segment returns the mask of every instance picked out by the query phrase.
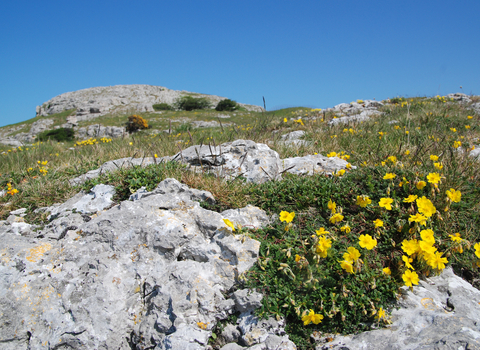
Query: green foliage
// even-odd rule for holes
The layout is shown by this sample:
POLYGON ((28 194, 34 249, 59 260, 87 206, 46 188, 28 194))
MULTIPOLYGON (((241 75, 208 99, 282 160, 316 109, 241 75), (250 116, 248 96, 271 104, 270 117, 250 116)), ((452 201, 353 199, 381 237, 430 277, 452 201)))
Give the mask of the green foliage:
POLYGON ((131 133, 135 132, 139 130, 147 129, 148 128, 148 124, 146 120, 140 116, 136 115, 128 116, 128 120, 126 124, 126 128, 127 132, 131 133))
POLYGON ((177 134, 181 133, 185 133, 193 129, 193 126, 189 123, 184 123, 175 128, 175 133, 177 134))
POLYGON ((48 130, 41 133, 37 135, 37 137, 36 141, 40 141, 53 140, 60 142, 71 141, 73 141, 74 137, 74 130, 71 128, 57 128, 59 129, 48 130))
POLYGON ((176 101, 175 105, 177 109, 181 110, 190 111, 200 109, 205 109, 210 108, 211 104, 206 98, 195 98, 191 96, 183 96, 176 101))
POLYGON ((468 204, 452 203, 446 199, 445 188, 428 183, 427 174, 419 174, 402 168, 399 163, 390 161, 385 167, 362 167, 341 177, 328 178, 324 176, 299 177, 287 174, 283 181, 265 183, 251 188, 250 196, 255 198, 254 203, 266 210, 270 214, 278 214, 283 211, 296 213, 292 225, 276 221, 270 226, 253 234, 261 242, 260 257, 256 266, 245 275, 250 286, 264 293, 263 305, 259 314, 266 317, 276 315, 286 317, 290 336, 300 348, 309 348, 309 334, 314 331, 328 332, 355 333, 369 329, 371 324, 381 322, 375 318, 380 308, 387 309, 395 299, 399 288, 404 284, 402 277, 407 268, 402 256, 412 258, 411 263, 420 277, 440 271, 427 263, 427 253, 422 251, 409 255, 403 250, 404 242, 414 239, 422 241, 423 230, 430 229, 434 232, 435 240, 434 246, 454 267, 470 270, 475 257, 471 251, 468 255, 464 251, 477 240, 478 236, 468 235, 468 222, 478 221, 477 214, 463 210, 468 204), (408 220, 419 208, 415 201, 410 203, 403 200, 410 195, 429 198, 436 208, 437 214, 427 219, 425 226, 408 220), (361 253, 360 259, 352 264, 354 273, 348 273, 340 264, 349 247, 353 247, 361 253), (320 324, 304 326, 301 317, 308 309, 325 317, 320 324), (371 250, 359 246, 359 236, 367 234, 377 240, 377 245, 371 250), (319 248, 322 239, 329 239, 331 244, 325 257, 321 255, 319 248), (392 209, 388 210, 377 205, 382 198, 393 198, 392 209), (367 196, 371 203, 362 208, 357 196, 367 196), (335 212, 343 215, 342 221, 336 224, 330 221, 335 212), (386 172, 396 173, 396 178, 389 180, 383 179, 386 172), (461 242, 454 242, 451 236, 460 231, 461 242), (418 189, 415 184, 424 180, 428 184, 422 189, 418 189), (453 228, 448 223, 453 216, 459 225, 453 228), (383 220, 383 226, 377 228, 373 222, 378 219, 383 220), (336 202, 336 209, 329 208, 328 201, 336 202), (321 228, 328 232, 324 235, 317 233, 321 228), (386 274, 383 269, 389 267, 391 275, 386 274))
POLYGON ((153 104, 152 106, 155 111, 161 111, 170 110, 174 110, 174 107, 166 103, 161 103, 159 104, 153 104))
POLYGON ((226 99, 219 102, 218 103, 215 109, 215 110, 220 111, 233 111, 237 109, 238 107, 237 103, 235 101, 228 99, 226 99))

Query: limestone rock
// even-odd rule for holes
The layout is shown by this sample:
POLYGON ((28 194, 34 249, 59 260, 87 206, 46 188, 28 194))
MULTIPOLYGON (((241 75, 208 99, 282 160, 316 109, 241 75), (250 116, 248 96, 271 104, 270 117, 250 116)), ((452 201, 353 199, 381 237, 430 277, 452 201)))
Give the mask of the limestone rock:
MULTIPOLYGON (((319 154, 315 155, 308 155, 303 157, 299 157, 287 158, 282 160, 284 169, 288 169, 287 172, 298 175, 305 175, 322 174, 331 175, 342 169, 346 169, 348 162, 344 160, 337 157, 326 157, 319 154)), ((352 166, 352 170, 356 168, 355 166, 352 166)))
MULTIPOLYGON (((0 326, 0 338, 4 349, 43 349, 46 343, 52 348, 95 349, 124 349, 154 347, 161 349, 205 349, 213 327, 219 319, 224 319, 235 310, 235 300, 226 297, 228 291, 234 286, 239 275, 251 267, 257 260, 260 243, 250 238, 231 234, 223 221, 223 215, 202 208, 192 198, 199 199, 198 193, 169 178, 157 187, 156 192, 135 201, 125 201, 97 215, 90 216, 72 211, 77 202, 83 203, 84 194, 76 195, 68 205, 57 206, 57 216, 40 233, 23 236, 10 232, 16 218, 0 226, 0 238, 5 249, 0 252, 0 313, 4 321, 0 326)), ((95 188, 93 199, 108 196, 108 191, 95 188)))
POLYGON ((265 211, 257 207, 250 205, 245 206, 247 207, 236 209, 231 209, 223 211, 221 214, 224 218, 228 219, 237 227, 239 223, 242 227, 251 228, 259 228, 263 227, 268 224, 270 221, 265 211))
POLYGON ((98 124, 94 124, 86 127, 74 128, 77 138, 82 139, 96 137, 109 137, 114 138, 123 137, 128 135, 125 127, 107 126, 106 127, 102 125, 98 124))
POLYGON ((228 179, 233 179, 239 176, 243 176, 247 182, 261 183, 273 179, 277 179, 281 178, 280 173, 282 171, 280 159, 278 153, 270 149, 267 145, 247 140, 236 140, 236 141, 225 143, 216 147, 206 145, 200 146, 201 145, 192 146, 176 154, 172 160, 177 161, 194 166, 204 166, 210 168, 212 172, 218 176, 224 177, 228 179))
MULTIPOLYGON (((178 98, 193 94, 185 91, 178 91, 159 86, 143 85, 121 85, 105 87, 96 87, 65 93, 55 97, 39 106, 36 107, 36 116, 47 116, 68 110, 75 109, 78 121, 86 120, 90 120, 109 113, 117 113, 134 111, 139 112, 154 112, 152 104, 164 103, 173 104, 178 98)), ((197 97, 204 97, 211 101, 214 106, 224 98, 212 95, 194 94, 197 97)), ((264 111, 260 106, 247 105, 239 103, 240 106, 253 111, 264 111)))
POLYGON ((390 349, 394 350, 429 349, 480 349, 480 291, 453 273, 452 268, 447 268, 438 276, 429 278, 425 281, 420 281, 419 286, 413 286, 413 293, 403 286, 404 295, 399 302, 400 309, 392 311, 392 324, 389 328, 370 331, 351 336, 344 336, 338 337, 331 342, 316 346, 317 350, 331 349, 354 350, 379 350, 390 349))
POLYGON ((128 168, 134 166, 147 166, 151 164, 159 164, 167 161, 171 159, 171 157, 165 157, 156 159, 152 157, 142 158, 136 158, 128 157, 106 162, 99 168, 88 172, 87 173, 77 177, 70 180, 70 185, 76 185, 83 184, 86 180, 98 177, 103 173, 112 171, 123 168, 128 168))

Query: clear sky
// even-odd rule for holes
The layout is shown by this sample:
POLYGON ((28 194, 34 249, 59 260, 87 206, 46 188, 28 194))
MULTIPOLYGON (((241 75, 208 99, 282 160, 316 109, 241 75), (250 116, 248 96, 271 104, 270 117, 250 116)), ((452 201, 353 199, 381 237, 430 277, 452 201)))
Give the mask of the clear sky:
POLYGON ((262 105, 265 97, 268 110, 294 106, 324 108, 358 99, 384 99, 397 96, 442 95, 455 92, 480 95, 480 0, 417 0, 413 1, 307 0, 217 0, 149 0, 127 1, 122 0, 42 1, 0 1, 0 127, 35 117, 35 107, 62 93, 91 87, 124 84, 144 84, 164 86, 171 89, 219 95, 244 103, 262 105))

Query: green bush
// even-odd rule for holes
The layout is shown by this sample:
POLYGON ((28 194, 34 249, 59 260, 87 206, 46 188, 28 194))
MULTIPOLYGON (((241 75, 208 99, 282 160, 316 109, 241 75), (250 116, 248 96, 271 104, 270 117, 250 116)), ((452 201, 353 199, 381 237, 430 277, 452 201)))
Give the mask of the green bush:
POLYGON ((136 115, 128 116, 128 120, 126 124, 126 130, 130 133, 135 132, 142 129, 148 129, 148 124, 146 120, 140 116, 136 115))
POLYGON ((74 130, 71 128, 58 128, 60 129, 48 130, 41 133, 37 136, 37 141, 45 141, 49 139, 54 140, 60 142, 68 141, 72 141, 74 138, 74 130))
POLYGON ((217 105, 215 109, 218 111, 233 111, 237 109, 238 109, 237 103, 234 101, 229 99, 225 99, 225 100, 220 101, 217 105))
POLYGON ((158 104, 153 104, 152 106, 155 111, 173 110, 174 110, 174 107, 166 103, 162 103, 158 104))
POLYGON ((177 100, 175 104, 177 109, 181 110, 190 111, 198 109, 206 109, 210 107, 211 107, 211 103, 205 98, 194 98, 190 96, 183 96, 177 100))

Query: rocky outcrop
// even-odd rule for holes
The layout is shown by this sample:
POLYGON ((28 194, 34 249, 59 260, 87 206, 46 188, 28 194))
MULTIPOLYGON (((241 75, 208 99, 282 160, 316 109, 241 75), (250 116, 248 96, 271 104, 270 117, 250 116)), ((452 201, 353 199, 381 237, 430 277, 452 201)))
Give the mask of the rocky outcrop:
MULTIPOLYGON (((172 104, 179 98, 183 96, 205 97, 215 106, 220 101, 226 98, 213 95, 197 94, 184 91, 171 90, 164 87, 148 85, 116 85, 118 86, 100 87, 96 87, 65 93, 55 97, 39 106, 36 107, 36 116, 47 116, 69 110, 76 110, 77 121, 90 120, 108 113, 133 112, 153 112, 153 104, 165 103, 172 104)), ((239 103, 240 106, 252 111, 263 111, 262 107, 239 103)))
MULTIPOLYGON (((0 313, 2 317, 0 328, 0 341, 3 349, 43 349, 47 348, 94 349, 205 349, 215 324, 234 312, 241 312, 238 336, 249 346, 261 345, 261 349, 274 349, 264 344, 287 342, 292 350, 295 346, 281 334, 281 328, 262 327, 252 313, 253 308, 258 307, 261 295, 253 291, 235 291, 239 276, 253 265, 257 259, 260 243, 242 234, 234 235, 224 222, 222 214, 203 209, 196 200, 200 198, 213 198, 209 192, 193 190, 173 179, 166 179, 152 192, 133 201, 125 201, 111 207, 112 188, 108 186, 97 186, 88 194, 78 194, 67 203, 44 210, 52 213, 49 226, 35 232, 29 224, 23 231, 11 229, 18 216, 0 225, 0 237, 2 244, 0 267, 0 313)), ((245 208, 243 227, 264 225, 269 221, 259 208, 245 208)), ((236 213, 226 213, 233 221, 236 213)))
POLYGON ((206 145, 195 145, 184 150, 171 157, 153 158, 125 158, 107 162, 97 169, 70 180, 71 185, 84 183, 88 179, 94 178, 105 172, 112 171, 121 167, 138 166, 146 166, 150 164, 171 161, 179 162, 188 165, 195 171, 208 170, 217 176, 232 179, 242 176, 247 182, 260 183, 281 178, 283 172, 306 175, 319 174, 331 175, 347 167, 348 162, 337 157, 326 157, 318 154, 284 159, 280 159, 279 154, 266 145, 249 140, 237 140, 216 146, 206 145))
MULTIPOLYGON (((421 282, 410 291, 406 287, 402 287, 403 293, 398 303, 399 309, 392 309, 392 324, 386 329, 381 329, 362 333, 357 335, 337 337, 334 341, 316 345, 316 350, 405 350, 420 349, 424 350, 471 349, 480 349, 480 291, 453 273, 452 268, 446 268, 440 275, 421 282)), ((326 341, 320 337, 319 343, 326 341)))

